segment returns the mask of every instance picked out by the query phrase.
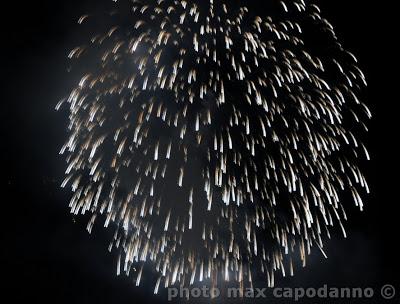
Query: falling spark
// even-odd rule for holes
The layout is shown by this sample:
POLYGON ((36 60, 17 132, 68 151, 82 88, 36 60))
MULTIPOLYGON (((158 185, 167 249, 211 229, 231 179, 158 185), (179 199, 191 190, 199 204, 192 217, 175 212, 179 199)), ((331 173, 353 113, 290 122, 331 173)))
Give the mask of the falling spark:
MULTIPOLYGON (((104 219, 104 227, 112 226, 116 233, 109 247, 119 249, 118 272, 135 272, 135 284, 139 286, 148 264, 159 274, 153 293, 158 293, 160 285, 192 284, 196 281, 229 281, 251 286, 255 276, 262 276, 269 286, 275 285, 275 272, 294 274, 293 256, 298 253, 304 266, 311 248, 318 247, 324 256, 323 243, 331 226, 338 226, 346 234, 343 222, 347 219, 344 201, 352 197, 356 206, 363 210, 362 191, 369 192, 368 184, 359 168, 360 160, 370 155, 358 135, 368 130, 363 121, 371 117, 371 113, 358 97, 366 82, 355 57, 340 45, 330 23, 322 16, 318 7, 303 0, 270 0, 268 16, 260 16, 249 6, 214 0, 204 1, 195 0, 179 1, 159 0, 145 1, 114 0, 114 11, 106 17, 113 25, 92 37, 88 45, 74 48, 68 57, 80 66, 80 78, 68 97, 57 105, 57 110, 66 102, 69 106, 69 137, 60 153, 66 154, 67 166, 63 187, 71 186, 73 194, 70 203, 71 213, 93 213, 88 226, 89 233, 96 220, 104 219), (329 48, 328 53, 309 42, 310 36, 320 34, 329 48)), ((89 26, 95 15, 85 15, 78 20, 82 27, 89 26)))

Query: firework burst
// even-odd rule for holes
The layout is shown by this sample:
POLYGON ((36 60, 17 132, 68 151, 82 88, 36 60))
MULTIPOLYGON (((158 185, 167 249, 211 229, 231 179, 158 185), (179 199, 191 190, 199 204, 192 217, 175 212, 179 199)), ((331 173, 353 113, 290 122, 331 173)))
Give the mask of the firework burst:
MULTIPOLYGON (((302 0, 270 1, 264 17, 244 1, 170 1, 166 0, 132 1, 114 2, 115 9, 103 19, 108 28, 93 36, 90 43, 72 50, 69 57, 79 65, 80 80, 67 99, 70 109, 69 139, 62 149, 67 158, 66 178, 62 186, 72 186, 71 212, 75 214, 93 214, 87 228, 91 231, 96 218, 100 217, 116 231, 109 248, 119 248, 118 272, 135 272, 136 285, 140 283, 144 265, 148 264, 160 275, 154 290, 176 284, 188 285, 203 280, 217 284, 220 279, 244 285, 252 285, 253 275, 262 276, 273 287, 275 271, 293 274, 294 257, 299 255, 304 264, 312 247, 323 248, 323 239, 329 236, 329 227, 337 225, 345 232, 342 223, 346 216, 342 201, 349 193, 357 206, 363 208, 360 190, 368 190, 368 185, 359 169, 359 156, 369 155, 357 135, 367 129, 363 121, 370 116, 369 109, 357 98, 366 82, 354 56, 341 47, 329 22, 322 17, 317 6, 302 0)), ((84 27, 97 17, 84 16, 79 21, 84 27)))

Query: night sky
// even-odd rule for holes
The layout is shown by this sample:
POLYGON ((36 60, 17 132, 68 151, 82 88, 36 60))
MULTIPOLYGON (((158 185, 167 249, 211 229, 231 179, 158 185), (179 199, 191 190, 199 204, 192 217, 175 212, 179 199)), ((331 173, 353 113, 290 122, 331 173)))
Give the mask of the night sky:
MULTIPOLYGON (((2 287, 11 298, 9 302, 70 303, 166 303, 166 294, 154 296, 152 285, 145 281, 140 288, 135 287, 132 278, 116 277, 116 254, 107 251, 110 232, 99 228, 90 236, 85 229, 88 218, 70 216, 68 205, 70 193, 60 188, 65 166, 64 159, 58 153, 66 137, 67 113, 54 111, 55 104, 71 89, 72 80, 66 71, 68 51, 80 43, 79 28, 76 21, 82 14, 94 11, 101 1, 17 1, 2 5, 1 36, 1 66, 2 104, 0 112, 1 130, 1 200, 1 255, 2 287)), ((349 237, 343 240, 340 233, 333 235, 325 250, 330 258, 326 260, 317 252, 310 257, 308 267, 297 270, 294 278, 278 279, 278 285, 300 287, 319 287, 325 284, 336 287, 375 287, 377 297, 364 303, 380 303, 379 289, 386 284, 397 286, 399 293, 398 223, 398 148, 395 144, 398 139, 398 93, 391 92, 397 85, 398 77, 389 73, 396 68, 398 56, 393 48, 397 36, 391 33, 394 21, 388 15, 390 8, 371 4, 364 0, 337 0, 333 1, 320 1, 323 14, 332 22, 343 45, 357 56, 370 84, 363 98, 374 114, 366 140, 372 159, 364 168, 372 193, 366 200, 366 211, 360 214, 355 207, 349 209, 350 220, 346 225, 349 237)), ((284 300, 272 300, 267 303, 291 303, 284 300)), ((398 297, 386 303, 398 302, 398 297)), ((317 303, 310 300, 298 303, 317 303)))

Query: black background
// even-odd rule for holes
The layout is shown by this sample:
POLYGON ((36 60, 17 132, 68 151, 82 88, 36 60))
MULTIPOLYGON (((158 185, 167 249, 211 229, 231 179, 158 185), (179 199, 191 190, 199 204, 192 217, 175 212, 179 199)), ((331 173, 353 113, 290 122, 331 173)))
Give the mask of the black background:
MULTIPOLYGON (((77 20, 81 14, 93 11, 99 1, 45 1, 17 1, 2 5, 1 46, 1 137, 0 144, 2 180, 0 202, 2 287, 13 300, 27 302, 38 300, 43 303, 119 303, 166 302, 165 294, 152 296, 152 286, 144 284, 139 288, 135 287, 130 278, 116 277, 116 256, 107 252, 108 233, 100 229, 92 236, 85 231, 86 219, 71 217, 68 207, 69 193, 60 189, 65 163, 57 153, 65 140, 66 116, 53 110, 56 104, 67 93, 71 83, 66 72, 68 51, 77 44, 77 20)), ((377 295, 367 303, 380 303, 379 288, 387 283, 399 287, 398 270, 399 216, 397 212, 398 198, 398 158, 397 154, 398 128, 396 74, 398 56, 395 49, 394 20, 390 16, 391 9, 383 1, 338 0, 334 1, 320 1, 323 13, 334 25, 337 33, 346 48, 356 54, 369 82, 369 87, 365 98, 374 113, 367 142, 373 160, 365 168, 372 192, 368 198, 365 212, 351 214, 351 220, 347 225, 349 237, 345 240, 335 236, 327 243, 328 261, 317 254, 312 256, 307 268, 298 270, 295 277, 280 280, 278 285, 317 288, 326 284, 337 287, 374 287, 377 295)), ((289 301, 270 300, 269 303, 288 303, 289 301)))

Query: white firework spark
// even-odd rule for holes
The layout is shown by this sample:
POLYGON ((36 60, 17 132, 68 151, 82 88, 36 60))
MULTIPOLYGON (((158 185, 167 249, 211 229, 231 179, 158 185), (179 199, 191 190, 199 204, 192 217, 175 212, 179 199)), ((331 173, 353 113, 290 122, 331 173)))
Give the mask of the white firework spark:
MULTIPOLYGON (((367 129, 363 121, 371 115, 368 109, 357 97, 365 84, 365 79, 354 56, 342 48, 329 22, 322 17, 318 7, 303 0, 270 1, 269 16, 259 16, 255 10, 239 4, 215 0, 203 1, 127 0, 115 2, 117 10, 106 17, 115 24, 101 34, 93 36, 90 44, 73 49, 68 57, 81 63, 83 71, 79 82, 66 100, 70 108, 70 136, 61 152, 67 155, 66 178, 62 185, 72 187, 73 194, 70 204, 72 214, 93 214, 87 228, 90 232, 97 217, 103 216, 106 227, 111 225, 117 230, 109 248, 117 247, 121 253, 118 268, 129 275, 130 270, 136 269, 136 284, 140 284, 144 264, 149 263, 159 275, 155 290, 175 284, 187 285, 206 280, 218 285, 218 280, 233 281, 243 286, 252 285, 253 276, 263 275, 270 286, 274 286, 274 272, 293 273, 293 255, 299 254, 304 265, 312 247, 316 245, 323 253, 323 239, 329 236, 329 227, 337 225, 345 231, 342 222, 347 218, 342 202, 346 192, 353 196, 355 204, 362 210, 361 188, 369 192, 367 183, 358 166, 359 155, 368 157, 368 152, 356 135, 367 129), (309 28, 314 28, 326 38, 327 45, 319 48, 307 42, 311 34, 309 28), (128 22, 120 22, 121 14, 128 14, 128 22), (129 13, 118 6, 130 6, 129 13)), ((86 15, 78 19, 84 26, 93 17, 86 15)))

